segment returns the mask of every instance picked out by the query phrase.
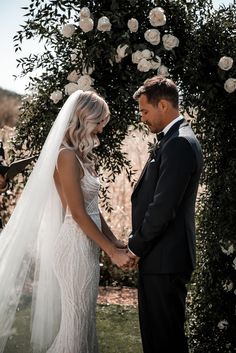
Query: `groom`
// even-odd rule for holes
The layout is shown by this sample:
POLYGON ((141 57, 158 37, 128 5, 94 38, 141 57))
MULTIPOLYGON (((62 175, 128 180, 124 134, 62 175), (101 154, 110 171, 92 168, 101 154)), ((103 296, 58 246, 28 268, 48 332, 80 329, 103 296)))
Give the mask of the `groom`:
POLYGON ((156 76, 145 81, 143 85, 135 92, 134 97, 138 102, 142 122, 146 124, 152 133, 157 133, 158 141, 136 185, 132 195, 132 232, 130 236, 128 245, 130 258, 139 263, 139 312, 142 341, 144 353, 188 353, 188 346, 184 331, 185 314, 186 286, 190 278, 195 265, 195 226, 194 222, 195 210, 195 204, 200 176, 202 169, 203 159, 200 145, 191 128, 179 112, 178 91, 173 81, 164 77, 156 76))

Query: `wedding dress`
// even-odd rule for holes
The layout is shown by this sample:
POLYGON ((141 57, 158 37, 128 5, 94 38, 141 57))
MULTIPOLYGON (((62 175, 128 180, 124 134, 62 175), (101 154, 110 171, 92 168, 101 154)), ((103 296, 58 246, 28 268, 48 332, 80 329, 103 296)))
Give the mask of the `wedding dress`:
MULTIPOLYGON (((27 279, 29 275, 32 285, 32 304, 30 309, 31 317, 31 345, 34 353, 97 353, 96 326, 95 314, 99 277, 99 247, 87 237, 72 218, 68 209, 64 218, 61 200, 57 192, 53 177, 60 148, 70 122, 76 113, 77 106, 83 92, 78 90, 69 96, 60 111, 47 137, 39 157, 9 220, 2 232, 0 238, 0 353, 8 353, 5 349, 8 339, 12 333, 21 298, 24 294, 24 285, 28 289, 27 279), (32 274, 31 267, 35 268, 32 274)), ((100 229, 101 226, 98 205, 98 196, 99 184, 98 179, 90 174, 80 160, 84 173, 81 185, 87 212, 100 229)))
MULTIPOLYGON (((64 221, 62 225, 55 243, 54 256, 53 261, 55 273, 60 287, 61 295, 61 319, 60 328, 55 340, 47 353, 97 353, 98 349, 96 333, 96 303, 98 291, 99 279, 99 247, 85 235, 79 226, 73 219, 69 210, 67 209, 64 221)), ((85 174, 81 180, 81 184, 86 210, 89 215, 99 228, 101 228, 101 224, 98 206, 98 199, 99 183, 98 178, 94 176, 85 168, 80 160, 79 161, 85 174)))

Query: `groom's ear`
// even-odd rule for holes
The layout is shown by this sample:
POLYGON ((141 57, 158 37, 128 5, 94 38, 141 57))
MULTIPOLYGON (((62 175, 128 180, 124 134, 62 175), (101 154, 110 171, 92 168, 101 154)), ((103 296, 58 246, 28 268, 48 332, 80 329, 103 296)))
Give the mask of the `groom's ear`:
POLYGON ((165 99, 161 99, 159 102, 159 104, 158 104, 160 109, 165 113, 169 108, 170 102, 165 99))

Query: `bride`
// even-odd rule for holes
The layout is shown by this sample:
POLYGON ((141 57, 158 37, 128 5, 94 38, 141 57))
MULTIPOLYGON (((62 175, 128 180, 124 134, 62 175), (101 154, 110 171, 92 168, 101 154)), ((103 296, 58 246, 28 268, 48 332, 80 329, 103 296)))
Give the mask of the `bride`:
POLYGON ((33 262, 35 266, 33 285, 31 336, 31 344, 35 353, 98 353, 96 333, 96 303, 99 281, 99 247, 106 252, 114 264, 120 267, 126 266, 129 262, 129 257, 122 245, 113 235, 99 211, 98 204, 99 181, 93 164, 92 149, 99 144, 97 134, 102 132, 109 119, 110 112, 106 102, 94 92, 75 91, 66 101, 53 125, 44 145, 38 160, 10 219, 0 236, 0 352, 4 352, 5 345, 11 333, 16 311, 30 266, 33 262))

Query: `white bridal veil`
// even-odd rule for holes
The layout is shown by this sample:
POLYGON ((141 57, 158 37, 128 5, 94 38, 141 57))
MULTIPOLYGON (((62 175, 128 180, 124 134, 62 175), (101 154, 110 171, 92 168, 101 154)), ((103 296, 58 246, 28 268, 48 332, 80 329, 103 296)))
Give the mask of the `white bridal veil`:
POLYGON ((60 319, 60 291, 52 267, 52 248, 62 222, 62 206, 54 184, 53 176, 59 149, 63 139, 69 122, 73 117, 81 91, 76 91, 66 100, 51 129, 35 166, 19 199, 11 217, 0 236, 0 353, 4 352, 4 348, 8 338, 11 334, 12 327, 24 284, 32 262, 36 265, 33 282, 32 321, 32 332, 31 341, 33 348, 33 352, 45 352, 52 342, 57 332, 60 319))

